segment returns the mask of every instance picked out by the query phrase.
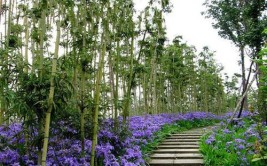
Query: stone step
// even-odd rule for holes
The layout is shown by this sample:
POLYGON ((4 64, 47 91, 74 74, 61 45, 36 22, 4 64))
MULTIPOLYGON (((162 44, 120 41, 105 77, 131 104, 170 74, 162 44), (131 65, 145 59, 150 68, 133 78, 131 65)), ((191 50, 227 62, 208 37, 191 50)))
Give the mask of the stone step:
POLYGON ((202 134, 196 133, 184 134, 186 133, 181 133, 177 134, 172 134, 172 136, 202 136, 202 134))
POLYGON ((208 132, 212 130, 211 129, 210 127, 208 128, 200 128, 194 129, 181 133, 173 134, 171 135, 162 142, 150 157, 151 159, 148 164, 148 165, 155 166, 176 166, 182 165, 187 166, 197 166, 204 165, 203 157, 201 153, 199 151, 199 142, 203 134, 208 132))
POLYGON ((193 139, 200 140, 200 137, 183 137, 175 136, 171 136, 173 137, 169 137, 165 139, 179 139, 179 140, 183 139, 187 140, 188 139, 193 139))
POLYGON ((196 153, 184 153, 178 154, 167 153, 163 154, 154 154, 149 157, 152 159, 201 159, 203 158, 202 154, 196 153))
POLYGON ((200 129, 196 130, 191 130, 183 132, 183 134, 188 133, 204 133, 212 131, 211 129, 200 129))
POLYGON ((203 129, 203 131, 199 130, 195 130, 193 131, 189 131, 181 133, 182 134, 191 134, 200 135, 198 134, 202 135, 204 131, 203 129))
POLYGON ((200 143, 195 141, 191 142, 182 142, 178 141, 180 142, 165 141, 160 144, 161 145, 197 145, 200 143))
POLYGON ((199 149, 199 145, 160 145, 159 144, 158 149, 177 149, 181 148, 188 149, 199 149))
POLYGON ((165 141, 170 142, 175 142, 179 141, 184 142, 197 142, 201 140, 199 139, 165 139, 165 141))
POLYGON ((171 136, 166 139, 199 139, 202 137, 200 136, 194 136, 186 135, 188 136, 184 135, 186 136, 171 136))
POLYGON ((203 159, 152 159, 151 161, 150 159, 149 165, 152 166, 183 166, 181 165, 186 166, 188 165, 193 166, 199 166, 204 165, 204 163, 203 159))
POLYGON ((186 132, 182 134, 197 134, 195 135, 200 134, 202 135, 202 134, 207 132, 204 131, 189 131, 191 132, 186 132))
POLYGON ((154 153, 199 153, 199 149, 184 149, 186 148, 182 149, 183 148, 179 149, 160 149, 154 150, 154 153))

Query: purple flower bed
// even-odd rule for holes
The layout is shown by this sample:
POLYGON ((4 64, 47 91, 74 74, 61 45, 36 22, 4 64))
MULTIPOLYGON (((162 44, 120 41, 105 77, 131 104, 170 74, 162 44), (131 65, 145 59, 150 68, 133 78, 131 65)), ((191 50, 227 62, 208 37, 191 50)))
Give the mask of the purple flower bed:
MULTIPOLYGON (((103 162, 107 166, 118 166, 122 165, 124 166, 145 165, 145 164, 141 150, 141 146, 145 145, 148 141, 153 139, 154 133, 160 130, 163 125, 174 123, 180 120, 187 120, 192 121, 198 119, 216 119, 221 118, 210 113, 198 112, 191 112, 193 113, 179 114, 162 114, 156 115, 134 116, 129 118, 129 125, 128 130, 121 126, 119 126, 118 130, 114 132, 114 121, 111 119, 106 120, 100 125, 100 129, 98 137, 98 144, 96 148, 96 155, 98 160, 103 162)), ((77 139, 78 132, 74 129, 66 122, 58 122, 58 125, 62 126, 63 130, 51 129, 51 137, 49 140, 49 146, 47 158, 47 165, 62 165, 67 166, 86 165, 90 165, 91 140, 86 139, 85 144, 85 155, 81 157, 81 141, 77 139), (67 137, 63 134, 62 130, 68 135, 67 137), (76 137, 72 137, 72 135, 76 135, 76 137)), ((8 126, 0 126, 0 165, 36 165, 37 161, 37 147, 31 146, 28 154, 26 154, 24 146, 25 143, 23 131, 23 127, 21 123, 15 123, 8 126)))
MULTIPOLYGON (((267 133, 262 130, 262 127, 264 127, 264 124, 259 123, 258 117, 251 113, 246 111, 242 114, 243 119, 238 119, 235 123, 228 125, 227 129, 226 126, 227 122, 229 122, 229 117, 226 122, 221 122, 220 126, 213 129, 213 131, 211 134, 204 137, 201 143, 201 150, 204 155, 204 158, 207 165, 262 165, 262 163, 253 163, 252 159, 258 156, 262 153, 259 149, 263 149, 265 141, 265 137, 267 133)), ((227 117, 233 116, 229 112, 226 116, 227 117)))

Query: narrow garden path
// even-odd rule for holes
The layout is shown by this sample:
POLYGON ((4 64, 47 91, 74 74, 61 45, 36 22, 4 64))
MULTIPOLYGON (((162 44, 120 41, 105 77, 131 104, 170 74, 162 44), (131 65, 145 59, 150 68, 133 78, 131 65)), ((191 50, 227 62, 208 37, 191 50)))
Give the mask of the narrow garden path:
POLYGON ((209 126, 209 127, 198 128, 190 130, 176 134, 174 134, 164 140, 153 153, 150 157, 149 165, 152 166, 167 166, 174 165, 172 166, 180 165, 178 166, 185 165, 194 165, 198 166, 200 165, 204 165, 203 157, 201 153, 199 151, 199 145, 200 137, 204 134, 211 131, 211 130, 213 126, 209 126))

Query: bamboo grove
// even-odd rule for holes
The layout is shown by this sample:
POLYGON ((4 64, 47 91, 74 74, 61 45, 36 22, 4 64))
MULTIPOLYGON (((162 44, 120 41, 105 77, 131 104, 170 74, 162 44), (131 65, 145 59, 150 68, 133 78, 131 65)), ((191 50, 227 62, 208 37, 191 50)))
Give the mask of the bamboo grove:
MULTIPOLYGON (((93 140, 92 147, 94 149, 97 143, 98 122, 107 118, 115 119, 115 124, 119 124, 118 117, 122 117, 124 125, 127 126, 127 117, 134 115, 168 113, 192 111, 208 111, 220 114, 232 105, 227 104, 228 98, 224 91, 224 84, 220 74, 222 68, 213 60, 214 53, 206 47, 198 54, 194 47, 182 41, 182 36, 176 36, 172 42, 166 38, 166 28, 164 24, 164 18, 171 10, 171 5, 168 0, 149 0, 144 10, 140 12, 135 11, 133 0, 93 0, 89 1, 55 0, 1 0, 0 24, 0 66, 1 70, 0 85, 0 123, 9 123, 15 121, 23 122, 25 136, 25 140, 35 137, 34 142, 26 141, 25 148, 26 150, 33 144, 37 145, 39 151, 38 156, 38 164, 45 165, 47 152, 49 145, 49 130, 53 127, 53 122, 60 120, 67 120, 77 125, 82 145, 82 155, 84 155, 84 141, 86 136, 93 140), (38 129, 37 135, 33 135, 33 125, 38 129), (89 126, 90 130, 84 130, 89 126)), ((92 151, 91 165, 94 165, 94 150, 92 151)))

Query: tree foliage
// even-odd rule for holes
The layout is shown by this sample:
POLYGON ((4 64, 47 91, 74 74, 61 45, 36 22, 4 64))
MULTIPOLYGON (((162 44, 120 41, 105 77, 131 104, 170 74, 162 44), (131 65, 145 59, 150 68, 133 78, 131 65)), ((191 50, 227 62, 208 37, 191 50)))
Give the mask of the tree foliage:
MULTIPOLYGON (((267 4, 265 0, 246 1, 242 0, 207 0, 203 5, 207 7, 207 11, 203 13, 207 18, 211 18, 214 20, 213 27, 218 30, 218 34, 222 37, 230 40, 239 48, 240 52, 241 61, 242 67, 242 95, 244 94, 247 88, 250 74, 251 70, 249 71, 248 78, 246 78, 245 57, 245 48, 248 47, 250 51, 249 58, 251 58, 252 64, 256 61, 256 71, 258 71, 258 86, 259 90, 258 97, 258 108, 259 112, 263 115, 263 119, 267 120, 267 111, 263 105, 264 101, 262 97, 264 93, 261 91, 263 84, 260 77, 265 77, 264 74, 266 74, 262 71, 262 56, 260 53, 264 43, 264 39, 266 36, 263 31, 267 25, 267 19, 266 10, 267 4)), ((242 102, 239 114, 240 118, 243 106, 244 105, 247 110, 248 109, 247 102, 247 98, 246 95, 242 102)))

